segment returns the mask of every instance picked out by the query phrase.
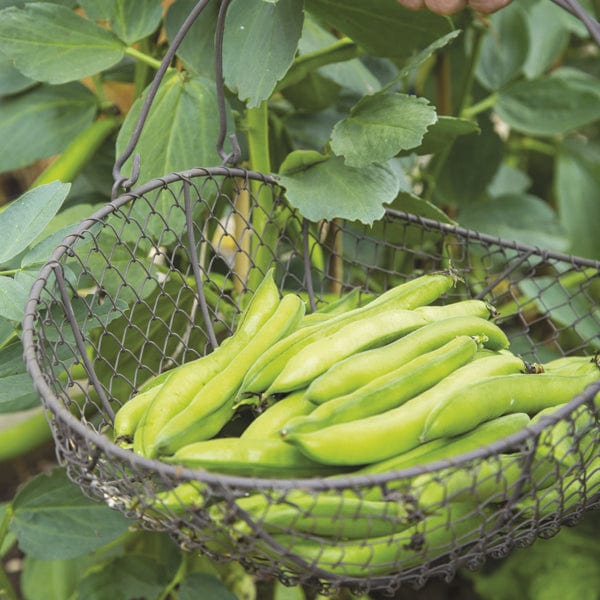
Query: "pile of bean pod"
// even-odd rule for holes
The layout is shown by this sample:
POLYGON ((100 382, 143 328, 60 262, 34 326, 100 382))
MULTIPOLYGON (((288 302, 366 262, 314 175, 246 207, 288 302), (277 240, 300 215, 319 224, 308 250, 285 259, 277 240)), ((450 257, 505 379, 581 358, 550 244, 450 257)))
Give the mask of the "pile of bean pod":
MULTIPOLYGON (((497 441, 553 413, 600 377, 597 360, 577 355, 531 366, 510 351, 507 335, 493 322, 494 308, 481 300, 465 300, 443 305, 433 305, 456 285, 455 272, 436 272, 408 281, 361 305, 358 291, 351 292, 321 311, 305 315, 306 305, 295 293, 280 295, 271 271, 267 274, 242 315, 237 330, 210 354, 159 375, 117 412, 114 425, 115 442, 143 456, 186 467, 233 475, 266 478, 318 478, 331 480, 351 474, 374 475, 448 459, 497 441), (239 437, 225 437, 219 432, 248 404, 262 409, 239 437)), ((332 490, 318 495, 299 490, 290 491, 280 503, 260 492, 237 499, 235 508, 252 516, 284 547, 325 571, 351 576, 378 575, 413 563, 428 547, 442 551, 446 544, 469 531, 481 535, 482 502, 507 492, 522 478, 523 466, 517 451, 481 460, 475 471, 453 468, 402 480, 356 494, 332 490)), ((598 418, 583 410, 575 417, 551 427, 528 459, 536 490, 548 488, 543 507, 527 494, 517 506, 523 515, 555 510, 569 488, 576 500, 578 486, 600 486, 598 418), (573 469, 584 460, 590 476, 584 484, 573 469), (580 453, 571 452, 575 436, 580 453)), ((188 482, 158 496, 162 506, 175 511, 205 504, 200 482, 188 482)), ((238 521, 224 546, 252 533, 245 520, 238 521)), ((225 509, 217 503, 209 508, 214 520, 224 519, 225 509)))

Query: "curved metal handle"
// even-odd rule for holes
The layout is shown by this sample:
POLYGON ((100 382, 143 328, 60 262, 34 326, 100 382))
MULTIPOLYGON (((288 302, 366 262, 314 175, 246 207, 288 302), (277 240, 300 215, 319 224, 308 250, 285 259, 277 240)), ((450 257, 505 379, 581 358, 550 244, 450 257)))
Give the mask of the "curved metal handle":
POLYGON ((553 0, 556 4, 579 19, 583 22, 594 41, 600 46, 600 23, 589 15, 578 2, 577 0, 553 0))
MULTIPOLYGON (((186 18, 171 43, 154 77, 143 104, 131 137, 122 154, 116 159, 112 172, 114 182, 112 192, 113 200, 118 194, 120 189, 130 189, 137 181, 140 171, 140 158, 139 154, 134 155, 131 178, 124 177, 121 170, 126 161, 130 158, 140 138, 142 130, 148 117, 151 107, 165 74, 175 56, 176 52, 189 30, 206 6, 210 0, 200 0, 186 18)), ((217 150, 224 162, 235 165, 240 157, 240 148, 234 133, 230 137, 233 150, 230 154, 225 153, 223 146, 226 134, 227 125, 222 67, 223 63, 222 56, 225 18, 227 9, 231 0, 222 0, 219 10, 215 35, 215 64, 217 101, 219 116, 219 136, 217 142, 217 150)))

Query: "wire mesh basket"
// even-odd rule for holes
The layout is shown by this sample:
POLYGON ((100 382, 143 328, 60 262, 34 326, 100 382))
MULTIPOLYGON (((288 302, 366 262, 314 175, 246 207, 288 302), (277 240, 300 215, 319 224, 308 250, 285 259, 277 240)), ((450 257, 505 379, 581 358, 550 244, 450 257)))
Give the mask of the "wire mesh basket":
MULTIPOLYGON (((271 176, 234 167, 220 166, 170 174, 124 193, 86 220, 55 251, 32 288, 24 323, 25 359, 48 415, 60 461, 85 493, 137 520, 143 528, 167 532, 185 549, 204 552, 218 560, 236 560, 258 576, 328 590, 344 586, 360 591, 381 590, 392 593, 404 584, 419 586, 432 578, 452 579, 458 568, 477 568, 489 557, 500 557, 577 521, 585 511, 600 507, 600 408, 593 400, 600 391, 600 378, 556 412, 507 437, 459 456, 381 473, 340 472, 335 475, 300 479, 244 477, 187 468, 145 458, 112 442, 110 433, 115 413, 152 376, 206 354, 234 330, 239 319, 242 299, 255 292, 255 282, 272 266, 280 291, 301 293, 313 310, 352 289, 377 295, 406 280, 453 265, 464 278, 441 302, 481 297, 500 309, 499 323, 511 339, 511 349, 532 363, 568 355, 593 355, 600 351, 600 263, 534 248, 393 210, 372 227, 346 222, 309 223, 285 202, 285 192, 271 176)), ((254 415, 248 409, 226 426, 227 435, 237 435, 254 415)), ((359 430, 356 438, 343 443, 360 444, 359 430)))

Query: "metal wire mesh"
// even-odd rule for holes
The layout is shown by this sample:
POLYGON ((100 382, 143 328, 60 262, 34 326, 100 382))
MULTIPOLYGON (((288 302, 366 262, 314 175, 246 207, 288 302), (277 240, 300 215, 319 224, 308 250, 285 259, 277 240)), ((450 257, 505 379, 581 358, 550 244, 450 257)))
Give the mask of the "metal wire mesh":
MULTIPOLYGON (((393 211, 371 228, 351 222, 307 223, 287 206, 274 179, 235 168, 220 167, 170 175, 122 196, 82 223, 47 262, 32 290, 24 326, 25 359, 49 416, 59 460, 84 492, 135 519, 145 528, 168 532, 183 548, 202 551, 218 559, 236 560, 261 577, 277 577, 286 583, 310 585, 325 591, 344 585, 360 591, 381 590, 392 593, 404 584, 419 586, 434 577, 450 580, 459 567, 478 568, 487 557, 499 557, 542 536, 550 536, 600 504, 599 411, 593 399, 600 390, 599 380, 554 414, 502 440, 460 456, 387 473, 369 474, 341 473, 336 476, 298 480, 248 478, 188 469, 148 459, 112 444, 110 430, 114 413, 153 375, 203 355, 235 328, 241 303, 259 254, 263 265, 275 266, 279 289, 305 294, 311 307, 355 287, 376 295, 411 277, 453 264, 465 278, 442 302, 475 297, 487 299, 500 310, 499 322, 511 338, 511 349, 531 362, 575 354, 592 355, 600 350, 600 264, 503 241, 466 230, 393 211), (260 210, 264 228, 254 229, 260 210)), ((227 433, 235 436, 251 416, 247 412, 227 426, 227 433)))

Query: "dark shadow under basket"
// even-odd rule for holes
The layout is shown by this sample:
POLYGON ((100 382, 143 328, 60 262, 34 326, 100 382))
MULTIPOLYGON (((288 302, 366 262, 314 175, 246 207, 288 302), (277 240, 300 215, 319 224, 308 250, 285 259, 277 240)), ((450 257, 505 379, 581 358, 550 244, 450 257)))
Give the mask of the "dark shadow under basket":
POLYGON ((23 325, 26 362, 49 416, 60 462, 85 493, 136 519, 145 528, 168 532, 185 549, 203 551, 216 558, 239 561, 257 575, 327 589, 346 586, 359 590, 395 590, 405 583, 418 587, 431 578, 451 579, 459 567, 476 568, 488 557, 499 557, 576 521, 587 510, 598 507, 600 498, 598 409, 592 400, 600 388, 599 380, 553 416, 501 441, 454 459, 390 473, 296 480, 243 478, 180 468, 141 457, 112 443, 108 435, 114 413, 152 375, 201 356, 232 331, 240 312, 238 302, 252 279, 257 255, 263 266, 275 266, 279 289, 304 293, 312 306, 355 287, 377 294, 413 276, 453 266, 466 277, 444 301, 483 297, 501 310, 498 322, 511 338, 511 349, 531 362, 572 354, 593 354, 600 349, 600 263, 530 248, 391 210, 372 228, 354 223, 307 223, 285 205, 277 181, 257 173, 221 167, 169 175, 124 194, 87 220, 56 251, 33 286, 23 325), (562 426, 569 459, 547 465, 545 484, 531 466, 548 433, 562 426), (339 503, 331 515, 334 530, 328 540, 300 531, 296 524, 310 522, 312 507, 325 496, 339 503), (196 503, 187 503, 169 491, 185 481, 198 481, 196 503), (420 511, 420 498, 437 485, 439 507, 433 519, 420 511), (239 500, 251 494, 265 501, 262 516, 247 512, 239 500), (274 525, 269 515, 284 508, 296 517, 274 525), (374 496, 387 508, 383 513, 369 513, 374 496), (271 233, 253 231, 251 223, 264 222, 271 233), (414 477, 430 473, 428 484, 420 488, 414 477), (270 212, 258 214, 257 195, 270 212), (578 425, 583 414, 588 429, 578 425))

